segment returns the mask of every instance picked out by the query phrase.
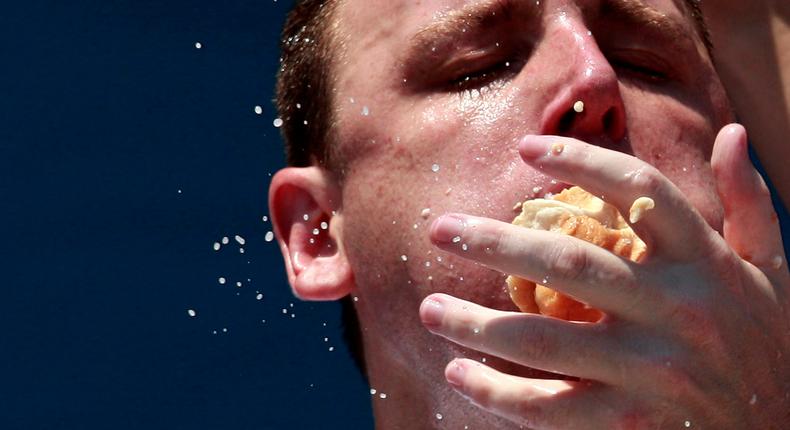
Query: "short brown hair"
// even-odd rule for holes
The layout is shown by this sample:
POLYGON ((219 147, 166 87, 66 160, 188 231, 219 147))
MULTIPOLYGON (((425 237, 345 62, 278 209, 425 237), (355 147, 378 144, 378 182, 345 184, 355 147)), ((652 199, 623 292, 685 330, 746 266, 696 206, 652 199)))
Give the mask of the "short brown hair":
POLYGON ((327 164, 329 146, 327 142, 332 116, 331 65, 333 53, 333 35, 330 24, 337 0, 303 0, 298 2, 288 16, 281 34, 280 47, 281 51, 280 66, 277 77, 275 101, 279 115, 282 120, 281 132, 285 145, 287 163, 291 166, 306 166, 317 163, 321 165, 327 164))

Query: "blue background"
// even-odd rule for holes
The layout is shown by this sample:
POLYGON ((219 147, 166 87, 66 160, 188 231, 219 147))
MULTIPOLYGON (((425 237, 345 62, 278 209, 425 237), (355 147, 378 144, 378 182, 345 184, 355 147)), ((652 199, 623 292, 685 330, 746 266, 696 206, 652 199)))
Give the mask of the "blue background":
POLYGON ((284 164, 271 98, 278 58, 277 39, 290 1, 109 1, 70 2, 43 1, 5 2, 0 19, 0 164, 2 293, 0 308, 0 429, 137 429, 142 428, 235 429, 371 428, 370 393, 342 343, 338 305, 300 302, 290 295, 277 246, 263 239, 271 224, 264 221, 269 176, 284 164), (216 253, 211 246, 226 235, 231 242, 216 253), (243 255, 233 237, 237 234, 246 239, 243 255))

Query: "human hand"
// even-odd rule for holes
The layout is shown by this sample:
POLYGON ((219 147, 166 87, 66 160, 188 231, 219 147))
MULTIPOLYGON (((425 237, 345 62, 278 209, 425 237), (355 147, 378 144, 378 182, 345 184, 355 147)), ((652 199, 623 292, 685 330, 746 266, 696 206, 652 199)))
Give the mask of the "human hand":
POLYGON ((521 425, 537 429, 651 429, 660 428, 779 429, 790 424, 790 326, 788 308, 790 280, 777 221, 766 186, 748 160, 745 131, 738 125, 727 126, 718 134, 711 163, 725 211, 723 236, 713 230, 665 175, 634 157, 563 137, 531 136, 523 140, 519 151, 526 162, 563 181, 583 187, 595 195, 605 195, 607 201, 626 214, 632 202, 640 196, 651 196, 656 206, 631 228, 648 243, 648 255, 637 264, 573 237, 519 227, 499 221, 459 214, 444 215, 432 225, 431 240, 440 248, 502 272, 535 281, 550 278, 549 286, 607 313, 599 323, 577 323, 531 314, 497 311, 442 294, 427 296, 420 309, 420 318, 429 330, 461 345, 530 367, 579 378, 573 381, 531 379, 505 374, 473 360, 455 359, 444 370, 448 383, 477 405, 521 425), (552 145, 563 145, 563 151, 552 151, 552 145))

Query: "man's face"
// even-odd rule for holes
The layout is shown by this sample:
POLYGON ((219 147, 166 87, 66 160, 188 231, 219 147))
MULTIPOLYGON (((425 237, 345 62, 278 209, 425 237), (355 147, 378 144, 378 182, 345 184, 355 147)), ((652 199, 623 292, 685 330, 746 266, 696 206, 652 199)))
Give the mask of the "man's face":
MULTIPOLYGON (((431 292, 445 292, 492 308, 515 310, 505 290, 504 275, 443 253, 428 243, 428 228, 435 217, 449 211, 512 221, 515 203, 556 191, 563 186, 524 164, 517 153, 517 141, 526 134, 558 134, 576 137, 594 144, 632 154, 657 167, 672 180, 717 230, 721 226, 721 210, 712 182, 709 159, 716 131, 729 119, 725 97, 693 21, 671 0, 617 0, 463 1, 345 0, 336 13, 344 53, 334 70, 337 81, 334 105, 339 156, 343 164, 343 242, 355 275, 358 311, 367 347, 376 346, 369 354, 385 354, 404 365, 401 371, 423 373, 440 385, 443 366, 454 356, 480 357, 429 334, 420 324, 417 312, 421 299, 431 292), (584 102, 582 113, 573 110, 576 101, 584 102)), ((394 392, 398 387, 379 387, 394 392)))

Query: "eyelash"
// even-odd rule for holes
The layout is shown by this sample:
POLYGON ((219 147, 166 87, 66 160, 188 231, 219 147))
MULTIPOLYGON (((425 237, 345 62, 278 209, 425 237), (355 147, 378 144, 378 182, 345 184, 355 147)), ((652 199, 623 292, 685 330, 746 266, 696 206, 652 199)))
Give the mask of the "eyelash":
POLYGON ((664 83, 670 80, 671 76, 666 70, 669 70, 664 66, 656 65, 656 61, 643 61, 626 58, 619 58, 615 57, 609 59, 610 65, 620 74, 627 78, 634 78, 656 84, 664 83))
POLYGON ((501 81, 507 77, 508 72, 512 73, 514 66, 513 61, 502 61, 486 66, 464 73, 450 81, 450 88, 457 92, 461 92, 470 91, 474 89, 481 89, 492 86, 496 82, 501 81))

